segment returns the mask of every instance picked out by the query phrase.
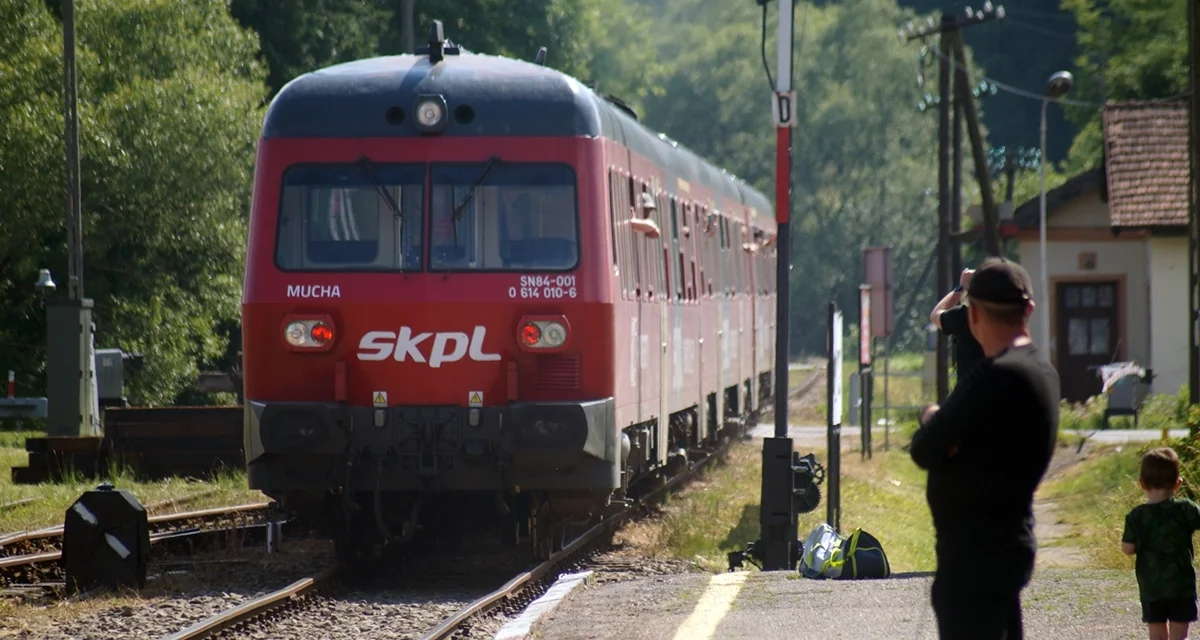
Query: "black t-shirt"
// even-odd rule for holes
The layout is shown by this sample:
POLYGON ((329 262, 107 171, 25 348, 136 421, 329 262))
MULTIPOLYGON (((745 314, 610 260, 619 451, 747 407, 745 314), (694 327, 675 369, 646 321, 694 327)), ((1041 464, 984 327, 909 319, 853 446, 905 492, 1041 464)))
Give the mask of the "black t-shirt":
POLYGON ((961 381, 966 374, 975 364, 985 357, 982 348, 970 332, 967 307, 960 305, 942 313, 940 317, 941 329, 947 335, 953 338, 957 380, 961 381))
POLYGON ((997 587, 1010 588, 1027 584, 1032 572, 1036 541, 1034 535, 1033 494, 1046 471, 1054 451, 1058 427, 1059 377, 1053 366, 1041 360, 1032 344, 1007 349, 993 358, 985 358, 962 379, 926 425, 921 426, 913 436, 909 453, 918 466, 929 471, 926 494, 937 534, 938 572, 950 579, 992 580, 997 587))

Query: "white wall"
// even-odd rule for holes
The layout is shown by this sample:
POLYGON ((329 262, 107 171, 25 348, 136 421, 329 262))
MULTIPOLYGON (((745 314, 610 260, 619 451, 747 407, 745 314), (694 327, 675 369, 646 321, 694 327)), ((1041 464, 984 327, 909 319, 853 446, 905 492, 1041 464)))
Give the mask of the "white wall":
POLYGON ((1187 237, 1153 237, 1148 240, 1151 283, 1151 308, 1153 312, 1150 327, 1151 357, 1145 366, 1152 367, 1156 376, 1152 388, 1153 393, 1175 394, 1187 381, 1187 357, 1188 276, 1187 237))
MULTIPOLYGON (((1120 329, 1125 341, 1125 358, 1143 363, 1149 360, 1150 352, 1148 331, 1151 303, 1149 299, 1144 242, 1139 240, 1047 242, 1047 270, 1050 278, 1078 276, 1098 279, 1109 275, 1115 280, 1125 275, 1124 299, 1125 303, 1120 329), (1096 256, 1096 268, 1091 270, 1079 270, 1079 255, 1083 252, 1094 252, 1096 256)), ((1032 278, 1037 305, 1031 328, 1035 344, 1041 349, 1041 313, 1047 313, 1051 319, 1050 332, 1052 361, 1056 360, 1055 344, 1057 330, 1050 307, 1044 306, 1038 242, 1019 243, 1019 261, 1032 278)), ((1053 280, 1051 280, 1051 303, 1053 303, 1053 280)), ((1186 288, 1183 301, 1186 305, 1186 288)))

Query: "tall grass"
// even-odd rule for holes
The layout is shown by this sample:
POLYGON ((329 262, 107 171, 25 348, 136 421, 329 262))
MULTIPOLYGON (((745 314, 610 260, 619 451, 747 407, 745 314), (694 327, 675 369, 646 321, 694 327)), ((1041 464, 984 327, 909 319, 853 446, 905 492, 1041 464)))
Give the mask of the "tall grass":
MULTIPOLYGON (((621 538, 651 554, 693 561, 712 572, 727 569, 727 552, 744 547, 758 537, 760 530, 761 442, 735 444, 725 461, 664 506, 663 516, 633 524, 621 533, 621 538)), ((882 542, 895 571, 933 570, 934 565, 932 524, 924 497, 924 475, 904 452, 895 447, 890 453, 876 452, 871 460, 862 461, 859 453, 847 451, 843 455, 841 499, 844 511, 841 518, 842 530, 848 533, 858 526, 877 536, 882 542)), ((821 485, 822 501, 815 511, 799 516, 799 530, 801 537, 826 518, 826 485, 821 485)), ((817 458, 824 464, 826 455, 818 451, 817 458)))
POLYGON ((115 488, 128 490, 145 506, 169 500, 185 500, 183 504, 166 507, 160 513, 263 501, 267 498, 259 491, 248 489, 248 481, 244 470, 240 468, 221 470, 211 478, 204 480, 173 478, 153 481, 140 478, 130 469, 113 462, 95 478, 89 478, 77 470, 67 474, 61 481, 28 485, 12 483, 12 467, 28 465, 28 455, 24 448, 24 438, 44 435, 39 432, 0 431, 0 505, 6 505, 30 498, 36 501, 0 510, 0 533, 29 530, 62 523, 65 511, 83 493, 104 482, 112 483, 115 488), (199 496, 190 501, 189 496, 199 496))

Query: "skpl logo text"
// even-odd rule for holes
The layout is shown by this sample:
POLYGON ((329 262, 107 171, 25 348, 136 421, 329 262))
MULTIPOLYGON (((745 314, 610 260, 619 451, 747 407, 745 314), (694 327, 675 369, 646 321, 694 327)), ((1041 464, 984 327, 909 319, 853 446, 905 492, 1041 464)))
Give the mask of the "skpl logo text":
POLYGON ((471 337, 462 332, 424 332, 415 334, 410 327, 401 327, 399 333, 387 331, 374 331, 366 333, 360 341, 358 359, 369 361, 386 360, 390 355, 395 361, 402 362, 410 359, 418 363, 428 363, 431 368, 439 368, 442 364, 460 361, 465 355, 475 362, 498 361, 502 357, 495 353, 484 353, 483 346, 486 330, 484 326, 475 326, 471 337), (427 359, 421 345, 431 338, 433 338, 427 359))

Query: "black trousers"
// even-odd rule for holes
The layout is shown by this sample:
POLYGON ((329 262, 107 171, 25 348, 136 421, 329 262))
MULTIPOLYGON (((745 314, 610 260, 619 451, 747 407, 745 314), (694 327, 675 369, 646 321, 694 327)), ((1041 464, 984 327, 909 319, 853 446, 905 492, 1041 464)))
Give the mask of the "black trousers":
POLYGON ((998 584, 989 580, 983 574, 970 579, 963 577, 951 577, 940 571, 935 577, 931 595, 932 605, 936 616, 940 640, 1023 640, 1024 636, 1020 597, 1021 583, 1014 581, 1002 581, 1008 584, 998 584))

